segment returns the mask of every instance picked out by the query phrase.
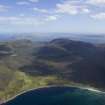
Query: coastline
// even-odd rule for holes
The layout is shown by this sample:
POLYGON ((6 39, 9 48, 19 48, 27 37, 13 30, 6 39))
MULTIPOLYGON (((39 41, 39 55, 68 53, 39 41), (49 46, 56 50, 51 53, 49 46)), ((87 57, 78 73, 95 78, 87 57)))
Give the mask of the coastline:
POLYGON ((36 88, 29 89, 20 93, 9 99, 5 101, 0 103, 0 105, 3 105, 8 102, 13 100, 19 96, 28 92, 35 90, 44 89, 42 88, 47 88, 60 87, 72 87, 76 88, 90 91, 98 93, 104 93, 105 95, 105 92, 98 89, 96 89, 92 87, 87 87, 83 86, 85 87, 81 86, 77 86, 65 85, 53 85, 51 86, 43 86, 36 88))

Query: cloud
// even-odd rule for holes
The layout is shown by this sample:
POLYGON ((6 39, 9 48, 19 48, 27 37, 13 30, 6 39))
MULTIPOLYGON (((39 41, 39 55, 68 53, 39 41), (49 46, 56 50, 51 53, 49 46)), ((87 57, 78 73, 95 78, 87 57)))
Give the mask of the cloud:
POLYGON ((15 4, 22 5, 29 5, 30 3, 26 1, 20 1, 15 4))
POLYGON ((33 8, 34 11, 44 13, 48 13, 48 10, 44 9, 40 9, 35 7, 36 8, 33 8))
POLYGON ((70 1, 68 0, 68 1, 61 3, 57 4, 56 7, 56 12, 59 13, 64 13, 72 15, 75 15, 81 13, 88 13, 91 11, 87 8, 89 7, 84 4, 82 4, 78 1, 70 1))
POLYGON ((38 2, 40 0, 28 0, 31 2, 38 2))
POLYGON ((64 13, 73 14, 74 15, 78 13, 77 8, 76 7, 69 4, 57 4, 57 10, 55 10, 59 13, 64 13))
POLYGON ((87 3, 98 5, 100 5, 101 3, 101 5, 105 4, 105 0, 88 0, 87 3))
POLYGON ((59 16, 47 16, 45 19, 45 21, 53 21, 57 20, 57 17, 59 16))
POLYGON ((1 5, 0 6, 0 12, 4 12, 9 10, 7 9, 11 8, 9 6, 1 5))
POLYGON ((101 20, 105 20, 105 12, 101 12, 103 13, 99 13, 92 15, 91 14, 91 18, 101 20))
POLYGON ((22 5, 29 5, 31 3, 35 3, 39 1, 40 0, 21 0, 19 1, 15 4, 22 5))
POLYGON ((81 10, 83 11, 81 12, 86 13, 90 13, 90 10, 87 8, 85 8, 81 10))
POLYGON ((20 17, 22 16, 18 17, 13 16, 7 17, 2 17, 1 15, 0 20, 0 24, 2 24, 9 25, 7 24, 14 25, 21 25, 19 26, 24 25, 38 25, 42 24, 42 20, 41 22, 40 20, 35 18, 36 17, 22 17, 24 16, 20 17))
POLYGON ((20 13, 19 15, 20 17, 24 17, 26 15, 24 13, 20 13))
POLYGON ((34 17, 26 17, 23 15, 21 16, 7 16, 9 17, 0 16, 0 25, 4 25, 8 26, 9 25, 22 26, 38 26, 39 25, 46 24, 46 22, 48 22, 53 21, 57 19, 57 16, 46 16, 42 18, 34 17))

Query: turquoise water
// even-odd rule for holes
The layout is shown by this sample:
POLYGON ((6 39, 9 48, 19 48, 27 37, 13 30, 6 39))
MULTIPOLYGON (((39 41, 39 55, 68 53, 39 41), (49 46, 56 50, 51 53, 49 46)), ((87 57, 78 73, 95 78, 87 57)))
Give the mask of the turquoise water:
POLYGON ((48 88, 45 88, 33 90, 20 95, 14 99, 2 105, 105 105, 105 95, 104 93, 94 92, 84 89, 77 88, 73 87, 52 87, 48 88))

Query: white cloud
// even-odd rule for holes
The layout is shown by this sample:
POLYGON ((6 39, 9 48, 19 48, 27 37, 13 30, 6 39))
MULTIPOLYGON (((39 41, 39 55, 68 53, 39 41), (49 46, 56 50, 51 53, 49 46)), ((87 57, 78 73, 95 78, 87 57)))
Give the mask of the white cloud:
POLYGON ((6 25, 6 27, 9 23, 9 25, 22 26, 29 26, 27 27, 32 26, 38 26, 43 24, 47 24, 45 23, 48 22, 53 21, 57 19, 57 16, 47 16, 42 18, 34 17, 26 17, 23 15, 21 16, 10 16, 6 17, 0 16, 0 25, 6 25))
POLYGON ((26 1, 20 1, 15 4, 22 5, 29 5, 30 3, 26 1))
POLYGON ((81 10, 83 11, 81 12, 86 13, 90 13, 90 10, 87 8, 85 8, 81 10))
POLYGON ((22 5, 29 5, 31 3, 35 3, 39 1, 40 0, 21 0, 19 1, 15 4, 22 5))
POLYGON ((42 24, 42 20, 41 22, 40 20, 35 18, 36 17, 16 17, 12 16, 8 17, 2 17, 1 15, 0 20, 0 24, 4 24, 9 25, 7 24, 14 25, 38 25, 42 24))
POLYGON ((34 11, 44 13, 48 13, 48 10, 45 9, 33 8, 34 11))
POLYGON ((57 10, 55 10, 59 13, 64 13, 73 14, 74 15, 78 13, 78 11, 76 7, 69 4, 57 4, 57 10))
POLYGON ((10 7, 4 5, 0 5, 0 12, 3 12, 8 11, 8 10, 10 7))
POLYGON ((101 5, 105 4, 105 0, 88 0, 87 3, 94 4, 96 5, 97 3, 98 5, 101 4, 101 5))
POLYGON ((45 19, 45 21, 53 21, 57 20, 57 17, 59 16, 47 16, 45 19))
POLYGON ((105 12, 101 12, 103 13, 99 13, 92 15, 91 14, 91 18, 101 20, 105 20, 105 12))
POLYGON ((18 15, 21 17, 24 17, 25 15, 26 14, 22 13, 18 15))
POLYGON ((40 0, 28 0, 31 2, 38 2, 40 0))
POLYGON ((57 4, 56 7, 57 7, 56 10, 57 13, 66 13, 71 15, 75 15, 81 13, 89 13, 90 11, 86 5, 84 4, 85 5, 79 3, 81 2, 78 1, 72 1, 72 2, 68 0, 68 1, 61 3, 62 4, 57 4))

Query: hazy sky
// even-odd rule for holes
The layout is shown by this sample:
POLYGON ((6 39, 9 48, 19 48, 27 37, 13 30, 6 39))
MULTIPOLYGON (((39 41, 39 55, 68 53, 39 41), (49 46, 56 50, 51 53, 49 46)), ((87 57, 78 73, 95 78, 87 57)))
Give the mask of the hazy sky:
POLYGON ((0 0, 0 30, 1 34, 3 32, 65 32, 84 33, 105 33, 105 0, 0 0))

